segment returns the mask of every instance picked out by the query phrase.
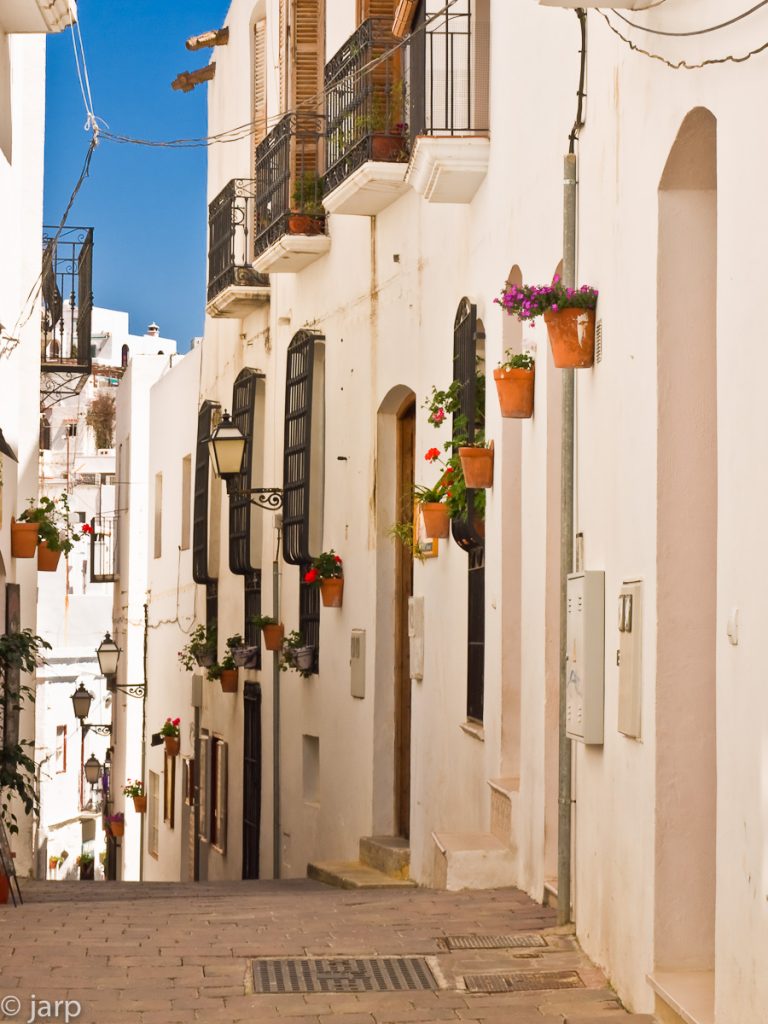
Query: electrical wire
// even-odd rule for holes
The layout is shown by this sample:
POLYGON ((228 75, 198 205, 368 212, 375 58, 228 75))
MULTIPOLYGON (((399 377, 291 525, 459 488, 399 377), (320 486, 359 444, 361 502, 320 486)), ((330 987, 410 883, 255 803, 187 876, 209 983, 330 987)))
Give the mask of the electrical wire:
POLYGON ((596 11, 603 17, 611 31, 635 52, 639 54, 658 61, 675 70, 698 70, 706 67, 730 63, 742 63, 768 49, 768 41, 740 56, 729 55, 725 57, 708 59, 696 64, 690 64, 685 61, 672 62, 661 55, 644 49, 629 39, 611 23, 606 13, 602 10, 596 11))
POLYGON ((637 24, 631 21, 625 16, 616 11, 615 15, 629 26, 654 35, 683 38, 702 35, 723 29, 744 19, 768 4, 768 0, 762 0, 750 9, 724 22, 703 29, 679 32, 656 29, 637 24))

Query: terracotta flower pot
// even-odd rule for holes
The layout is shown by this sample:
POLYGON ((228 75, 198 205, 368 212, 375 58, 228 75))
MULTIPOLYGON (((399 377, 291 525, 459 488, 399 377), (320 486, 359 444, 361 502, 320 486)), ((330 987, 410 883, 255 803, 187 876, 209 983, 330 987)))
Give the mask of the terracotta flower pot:
POLYGON ((557 368, 587 368, 592 366, 594 362, 595 332, 595 309, 567 308, 556 312, 548 309, 543 316, 547 327, 554 363, 557 368))
POLYGON ((343 577, 324 578, 320 582, 320 587, 323 606, 327 607, 338 608, 342 607, 344 581, 343 577))
POLYGON ((131 799, 133 799, 134 808, 136 812, 141 814, 146 813, 147 805, 147 796, 135 796, 131 799))
POLYGON ((10 892, 10 883, 8 878, 5 874, 0 874, 0 905, 8 903, 10 892))
POLYGON ((405 148, 405 141, 403 136, 382 134, 373 134, 371 141, 371 149, 372 159, 375 161, 395 162, 402 159, 405 148))
POLYGON ((535 369, 514 368, 510 369, 496 368, 493 373, 498 395, 502 417, 507 418, 529 418, 533 415, 534 395, 535 369))
POLYGON ((177 736, 164 736, 165 751, 171 756, 178 756, 180 749, 180 738, 177 736))
POLYGON ((426 536, 431 539, 436 538, 447 538, 449 534, 450 522, 446 505, 441 502, 436 503, 422 503, 421 508, 426 536))
POLYGON ((288 220, 288 233, 292 234, 307 235, 316 235, 323 233, 323 218, 307 214, 295 213, 290 213, 288 220))
POLYGON ((48 545, 46 541, 41 541, 38 547, 37 551, 38 571, 45 572, 55 572, 57 568, 62 553, 61 550, 52 550, 48 545))
POLYGON ((11 523, 11 555, 16 558, 34 558, 38 543, 38 523, 17 522, 13 517, 11 523))
POLYGON ((490 447, 459 447, 458 452, 467 489, 479 489, 491 487, 493 483, 494 451, 492 442, 490 447))
POLYGON ((282 645, 284 634, 284 626, 281 622, 276 624, 262 626, 262 631, 264 639, 265 648, 270 651, 279 651, 282 645))
POLYGON ((227 693, 236 693, 238 689, 238 668, 232 669, 222 669, 220 680, 222 692, 227 693))
POLYGON ((109 828, 111 833, 113 837, 118 838, 124 836, 124 821, 117 822, 115 821, 109 823, 109 828))

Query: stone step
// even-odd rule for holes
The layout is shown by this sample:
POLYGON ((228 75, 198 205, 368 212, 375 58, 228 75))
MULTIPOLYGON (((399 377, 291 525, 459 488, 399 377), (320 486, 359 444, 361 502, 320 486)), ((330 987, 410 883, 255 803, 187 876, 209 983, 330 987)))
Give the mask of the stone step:
POLYGON ((543 905, 554 909, 558 909, 557 879, 550 879, 545 881, 544 886, 543 905))
POLYGON ((362 837, 359 842, 360 860, 363 864, 394 878, 401 879, 409 879, 410 852, 409 841, 402 837, 378 836, 362 837))
POLYGON ((440 833, 432 832, 435 845, 435 887, 450 890, 495 888, 514 885, 516 881, 515 854, 504 842, 491 833, 440 833))
POLYGON ((395 878, 360 862, 328 861, 307 864, 307 876, 325 884, 345 889, 363 889, 406 888, 415 887, 415 883, 407 879, 395 878))
POLYGON ((519 796, 519 777, 501 777, 487 780, 488 785, 491 791, 491 833, 511 848, 516 847, 514 828, 517 804, 519 796))

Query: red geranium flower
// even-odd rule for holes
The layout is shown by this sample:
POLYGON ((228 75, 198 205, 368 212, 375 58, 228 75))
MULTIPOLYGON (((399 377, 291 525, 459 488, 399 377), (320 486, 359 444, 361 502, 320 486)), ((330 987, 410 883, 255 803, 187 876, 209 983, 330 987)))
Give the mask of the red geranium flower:
POLYGON ((85 534, 91 534, 93 533, 93 529, 88 523, 82 525, 82 533, 85 534))
POLYGON ((336 555, 335 556, 335 560, 337 564, 341 564, 342 563, 342 559, 340 556, 336 555))
POLYGON ((177 719, 174 719, 172 724, 176 726, 179 726, 180 724, 180 718, 175 718, 177 719))
POLYGON ((304 577, 304 582, 308 584, 314 583, 318 576, 318 571, 314 568, 310 568, 306 573, 304 577))
POLYGON ((428 450, 425 454, 424 458, 428 461, 432 462, 439 458, 440 453, 438 448, 434 447, 428 450))

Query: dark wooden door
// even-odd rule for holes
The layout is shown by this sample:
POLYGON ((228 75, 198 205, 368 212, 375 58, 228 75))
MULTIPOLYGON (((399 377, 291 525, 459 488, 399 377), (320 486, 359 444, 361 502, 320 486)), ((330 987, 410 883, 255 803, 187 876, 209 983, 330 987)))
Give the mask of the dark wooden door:
POLYGON ((261 688, 259 684, 249 682, 244 685, 244 734, 243 757, 243 854, 242 879, 259 879, 260 824, 261 808, 261 688))
MULTIPOLYGON (((395 681, 395 789, 396 819, 399 835, 409 837, 410 817, 410 790, 411 786, 410 765, 411 743, 411 685, 408 628, 408 599, 413 595, 413 548, 403 544, 397 544, 396 578, 395 681)), ((412 492, 414 479, 415 435, 415 403, 411 402, 399 415, 397 425, 397 506, 403 519, 409 522, 413 514, 412 492)))

